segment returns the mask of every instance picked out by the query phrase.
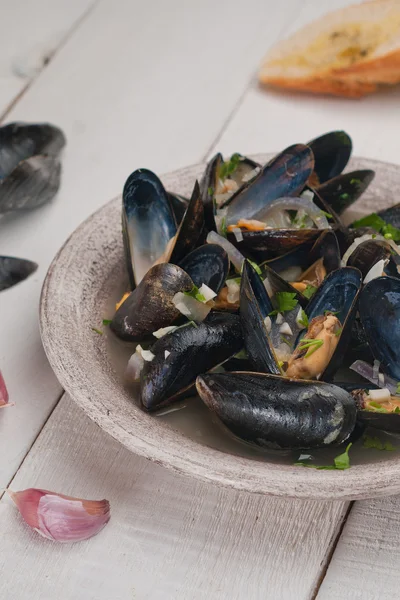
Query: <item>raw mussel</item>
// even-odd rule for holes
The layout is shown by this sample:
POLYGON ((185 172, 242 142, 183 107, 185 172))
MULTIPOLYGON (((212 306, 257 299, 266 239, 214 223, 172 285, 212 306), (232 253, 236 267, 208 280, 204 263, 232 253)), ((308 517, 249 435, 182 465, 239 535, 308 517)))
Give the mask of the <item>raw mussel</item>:
POLYGON ((277 376, 254 373, 214 373, 197 377, 196 385, 199 395, 210 410, 215 413, 232 434, 244 441, 263 448, 292 449, 320 448, 329 445, 339 445, 349 437, 355 427, 357 410, 354 400, 350 394, 334 385, 315 381, 296 381, 277 376))
POLYGON ((24 280, 37 270, 38 266, 37 264, 31 261, 14 257, 0 256, 0 291, 5 290, 24 280))
POLYGON ((185 390, 192 385, 199 374, 205 373, 223 362, 238 352, 243 347, 243 341, 239 316, 214 312, 209 315, 206 320, 196 326, 191 323, 163 336, 151 348, 154 358, 150 361, 145 362, 141 377, 141 402, 145 409, 151 410, 171 402, 185 390))
POLYGON ((60 129, 47 123, 31 124, 16 122, 0 127, 0 214, 11 211, 36 208, 51 200, 58 190, 60 184, 61 166, 58 156, 65 143, 65 137, 60 129))

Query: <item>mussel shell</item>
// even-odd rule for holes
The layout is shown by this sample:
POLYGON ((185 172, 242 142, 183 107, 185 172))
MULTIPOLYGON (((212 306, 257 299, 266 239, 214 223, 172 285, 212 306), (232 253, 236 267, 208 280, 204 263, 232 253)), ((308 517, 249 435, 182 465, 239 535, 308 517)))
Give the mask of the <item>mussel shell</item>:
POLYGON ((53 199, 59 188, 61 177, 61 163, 57 157, 49 155, 36 155, 19 163, 8 176, 0 180, 0 214, 12 211, 37 208, 53 199))
POLYGON ((221 153, 217 153, 208 163, 200 183, 201 197, 204 208, 204 217, 206 226, 209 231, 216 231, 216 227, 214 215, 214 197, 217 184, 218 173, 223 162, 223 158, 221 153))
POLYGON ((0 256, 0 291, 5 290, 24 280, 37 270, 38 266, 37 264, 28 260, 17 258, 4 256, 0 256))
POLYGON ((362 195, 375 177, 375 172, 371 170, 360 170, 340 175, 315 188, 317 192, 333 211, 340 215, 362 195))
POLYGON ((339 245, 335 232, 332 230, 324 230, 315 242, 310 251, 308 264, 311 265, 321 258, 323 258, 323 263, 327 274, 339 268, 341 264, 341 259, 339 245))
POLYGON ((381 369, 388 375, 400 381, 400 280, 386 276, 376 278, 363 287, 359 301, 359 314, 373 355, 381 364, 381 369))
POLYGON ((350 158, 352 150, 352 141, 349 135, 343 131, 332 131, 314 139, 307 144, 312 150, 314 155, 315 161, 314 171, 320 183, 327 181, 342 173, 350 158))
POLYGON ((390 245, 383 240, 376 240, 367 240, 358 245, 350 256, 347 262, 348 266, 354 267, 360 270, 364 279, 372 267, 381 260, 390 260, 392 250, 390 245))
POLYGON ((227 224, 235 224, 240 219, 249 219, 253 218, 272 201, 285 196, 295 196, 303 189, 314 168, 314 157, 310 148, 301 144, 296 144, 288 148, 279 154, 260 170, 259 174, 235 193, 223 206, 228 206, 227 224))
POLYGON ((152 172, 146 169, 138 169, 131 174, 126 181, 123 191, 122 225, 124 245, 129 276, 132 289, 139 284, 144 276, 157 260, 165 253, 168 243, 176 234, 176 224, 167 193, 159 178, 152 172))
POLYGON ((362 279, 361 274, 358 270, 351 267, 345 267, 330 273, 315 293, 307 306, 306 311, 309 321, 318 316, 324 315, 327 311, 335 313, 342 325, 342 331, 335 351, 330 361, 322 375, 321 379, 325 381, 331 379, 341 364, 345 354, 351 337, 352 325, 355 319, 358 298, 362 283, 362 279))
POLYGON ((186 211, 189 201, 188 199, 183 197, 178 194, 175 194, 171 192, 167 192, 168 198, 172 209, 174 214, 177 225, 180 224, 186 211))
POLYGON ((262 278, 263 280, 267 279, 272 290, 274 294, 278 292, 283 292, 295 294, 296 299, 301 307, 304 308, 306 307, 309 301, 306 297, 278 274, 274 270, 269 267, 268 263, 265 263, 262 267, 262 278))
POLYGON ((213 244, 206 244, 190 252, 181 262, 179 266, 189 275, 196 286, 200 287, 203 283, 209 287, 217 294, 221 290, 225 283, 229 270, 229 259, 225 250, 220 246, 213 244))
POLYGON ((171 250, 169 261, 174 264, 178 264, 198 245, 204 241, 204 231, 205 227, 204 214, 204 208, 200 193, 200 187, 196 180, 194 187, 188 206, 177 232, 175 241, 171 250))
POLYGON ((340 444, 347 439, 355 427, 357 410, 352 396, 345 391, 333 385, 314 381, 298 381, 276 376, 256 373, 226 373, 203 375, 198 378, 196 384, 199 395, 210 410, 214 412, 228 429, 238 438, 264 448, 287 449, 296 449, 317 448, 340 444))
POLYGON ((357 420, 365 426, 371 427, 377 429, 391 433, 400 434, 400 414, 396 413, 385 413, 375 412, 364 410, 359 410, 357 416, 357 420))
POLYGON ((391 224, 393 227, 400 228, 400 203, 393 206, 378 212, 378 216, 382 218, 385 222, 391 224))
POLYGON ((49 155, 54 157, 58 155, 66 142, 63 132, 58 128, 47 123, 42 123, 32 124, 20 122, 12 122, 0 128, 0 179, 7 177, 17 166, 20 162, 37 155, 49 155))
POLYGON ((254 369, 260 372, 279 374, 281 373, 277 360, 274 354, 264 320, 274 309, 271 301, 261 279, 249 262, 245 260, 242 273, 240 296, 240 315, 242 326, 244 342, 248 357, 254 369))
POLYGON ((151 362, 145 362, 141 378, 141 403, 148 410, 153 410, 161 405, 171 402, 182 390, 194 383, 197 376, 206 372, 238 352, 242 347, 243 341, 239 317, 231 314, 211 313, 205 321, 196 326, 188 325, 164 336, 153 345, 152 350, 155 357, 151 362), (171 353, 165 358, 165 351, 171 353))
POLYGON ((228 240, 240 250, 244 254, 250 254, 259 262, 267 261, 287 253, 299 246, 305 243, 315 241, 321 232, 319 229, 267 229, 259 231, 250 231, 242 230, 243 241, 238 242, 233 232, 228 234, 228 240))
POLYGON ((180 315, 172 300, 176 292, 190 291, 193 287, 193 282, 187 273, 177 266, 167 263, 162 263, 151 268, 135 289, 123 303, 114 315, 110 325, 111 330, 122 340, 133 342, 142 340, 161 328, 171 325, 180 315))

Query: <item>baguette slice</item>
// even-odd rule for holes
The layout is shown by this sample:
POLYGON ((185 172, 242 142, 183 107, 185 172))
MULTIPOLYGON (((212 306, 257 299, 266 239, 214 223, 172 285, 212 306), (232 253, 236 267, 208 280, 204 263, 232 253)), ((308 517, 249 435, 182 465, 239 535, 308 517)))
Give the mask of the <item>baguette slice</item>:
POLYGON ((288 39, 274 46, 265 59, 258 77, 262 83, 280 87, 343 96, 358 97, 374 92, 380 84, 394 84, 400 82, 400 0, 378 0, 351 6, 329 14, 301 29, 288 39))

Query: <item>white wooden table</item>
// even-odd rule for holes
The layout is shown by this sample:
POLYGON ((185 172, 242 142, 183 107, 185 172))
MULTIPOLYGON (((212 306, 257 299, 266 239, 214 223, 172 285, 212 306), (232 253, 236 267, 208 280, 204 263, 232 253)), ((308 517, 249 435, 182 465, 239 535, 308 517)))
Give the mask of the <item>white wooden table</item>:
POLYGON ((62 186, 54 202, 30 214, 4 217, 0 219, 0 253, 22 256, 39 262, 39 271, 24 283, 0 294, 0 363, 15 407, 0 412, 0 488, 41 487, 81 497, 110 499, 113 520, 99 536, 81 544, 62 546, 44 540, 24 526, 6 494, 0 502, 0 600, 175 600, 220 599, 279 600, 398 599, 400 595, 400 499, 331 503, 287 501, 227 491, 181 478, 126 451, 94 425, 63 392, 46 361, 40 342, 37 317, 40 290, 48 265, 63 241, 84 218, 120 191, 126 176, 141 165, 160 173, 206 159, 217 149, 227 154, 273 151, 332 129, 344 128, 352 135, 356 154, 400 163, 400 88, 358 101, 278 94, 259 89, 254 73, 269 45, 330 8, 346 6, 349 0, 246 0, 34 0, 0 0, 0 112, 2 120, 50 121, 63 128, 67 136, 62 186))

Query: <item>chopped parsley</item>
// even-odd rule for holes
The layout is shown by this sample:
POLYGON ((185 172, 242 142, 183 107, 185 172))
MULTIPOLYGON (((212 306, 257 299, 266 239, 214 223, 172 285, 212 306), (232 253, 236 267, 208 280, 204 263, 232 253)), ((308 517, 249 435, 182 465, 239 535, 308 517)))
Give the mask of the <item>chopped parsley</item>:
POLYGON ((224 237, 226 238, 227 236, 227 220, 226 216, 222 218, 219 229, 219 234, 224 237))
POLYGON ((345 192, 345 193, 340 194, 339 198, 342 200, 346 201, 349 200, 350 196, 349 194, 345 192))
POLYGON ((289 346, 291 349, 291 344, 289 340, 283 335, 280 336, 281 342, 282 342, 289 346))
POLYGON ((303 309, 301 309, 300 312, 300 314, 297 320, 299 324, 305 328, 308 328, 309 324, 309 321, 307 315, 303 309))
POLYGON ((286 292, 278 292, 274 295, 277 306, 277 312, 281 313, 288 312, 292 310, 297 306, 298 302, 296 298, 296 293, 286 292))
POLYGON ((308 299, 310 299, 314 294, 317 290, 318 288, 312 285, 307 285, 306 289, 302 292, 303 296, 304 296, 308 299))
POLYGON ((324 310, 324 316, 331 315, 333 316, 337 316, 338 315, 340 311, 332 312, 334 311, 328 310, 324 310))
POLYGON ((397 450, 395 446, 389 442, 383 443, 377 436, 371 437, 373 436, 363 435, 363 447, 368 448, 372 448, 383 451, 392 451, 397 450))
POLYGON ((334 464, 325 466, 319 466, 302 462, 302 461, 294 463, 295 466, 301 466, 310 468, 314 468, 318 470, 345 470, 351 467, 350 463, 349 452, 352 445, 352 442, 346 447, 346 451, 334 458, 334 464))
POLYGON ((306 354, 305 353, 305 358, 308 358, 310 356, 324 344, 324 341, 320 339, 311 339, 303 338, 300 342, 298 348, 301 351, 308 350, 306 354))
POLYGON ((356 178, 352 178, 350 181, 350 185, 361 185, 361 180, 356 178))
POLYGON ((103 331, 100 330, 94 327, 91 328, 92 330, 93 331, 99 335, 103 335, 103 331))
POLYGON ((198 287, 194 285, 193 284, 193 288, 188 292, 184 292, 182 293, 186 296, 191 297, 200 302, 205 303, 206 303, 206 299, 203 294, 201 294, 198 287))
POLYGON ((223 163, 220 168, 219 172, 219 176, 222 181, 231 175, 235 172, 238 166, 241 159, 241 154, 236 153, 231 156, 230 160, 223 163))
POLYGON ((322 216, 324 216, 328 219, 333 219, 332 214, 329 213, 321 209, 321 211, 320 211, 322 216))
POLYGON ((393 226, 389 223, 386 223, 377 213, 372 213, 358 220, 353 223, 353 228, 368 227, 372 228, 379 233, 380 233, 387 239, 392 239, 396 242, 400 242, 400 229, 393 226))
POLYGON ((107 326, 111 324, 112 320, 108 319, 103 319, 102 323, 103 323, 104 326, 107 326))
POLYGON ((343 328, 339 328, 335 333, 335 336, 338 337, 340 336, 343 330, 343 328))
POLYGON ((396 413, 400 413, 400 407, 397 406, 393 412, 396 413))

